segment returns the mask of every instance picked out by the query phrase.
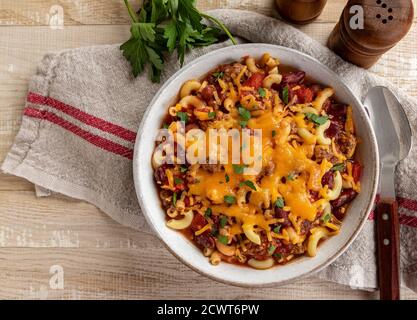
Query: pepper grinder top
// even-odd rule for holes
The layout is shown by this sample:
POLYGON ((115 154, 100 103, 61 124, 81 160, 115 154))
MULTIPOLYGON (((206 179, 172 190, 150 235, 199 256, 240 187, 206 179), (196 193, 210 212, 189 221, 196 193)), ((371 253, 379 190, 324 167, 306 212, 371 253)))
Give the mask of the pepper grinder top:
POLYGON ((330 48, 340 55, 345 59, 365 68, 372 66, 380 57, 384 53, 397 44, 408 32, 412 24, 414 14, 412 0, 350 0, 344 9, 339 22, 336 26, 329 38, 328 44, 330 48))

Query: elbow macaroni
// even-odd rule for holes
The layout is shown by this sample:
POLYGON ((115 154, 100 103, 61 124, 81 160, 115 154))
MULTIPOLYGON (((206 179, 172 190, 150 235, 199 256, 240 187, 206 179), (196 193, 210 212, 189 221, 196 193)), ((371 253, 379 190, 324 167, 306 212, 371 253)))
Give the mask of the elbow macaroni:
MULTIPOLYGON (((358 175, 358 162, 354 160, 356 141, 352 107, 346 106, 333 116, 332 112, 339 104, 334 98, 334 89, 300 80, 300 72, 295 76, 283 72, 278 59, 265 54, 258 60, 253 57, 245 57, 241 61, 219 66, 204 78, 186 81, 179 91, 179 99, 169 107, 164 125, 175 144, 163 147, 162 142, 157 142, 152 158, 155 179, 167 218, 166 227, 184 232, 200 249, 213 266, 223 262, 241 264, 260 270, 283 264, 301 255, 316 256, 320 241, 335 235, 339 232, 342 223, 335 211, 344 215, 348 214, 348 206, 344 194, 360 193, 360 183, 358 175), (208 161, 191 165, 182 163, 166 164, 167 159, 177 160, 175 150, 184 141, 185 150, 200 141, 194 131, 197 127, 203 135, 211 129, 234 130, 240 134, 247 129, 253 142, 256 128, 263 131, 259 142, 262 153, 259 173, 245 175, 239 168, 250 164, 212 163, 208 161), (180 119, 192 128, 184 133, 178 123, 180 119), (329 130, 331 123, 336 121, 341 122, 329 130), (339 116, 344 109, 347 114, 339 116), (340 131, 330 136, 335 129, 340 131), (351 145, 342 144, 347 140, 351 145)), ((216 141, 208 141, 206 151, 216 144, 218 152, 226 149, 216 141)), ((240 150, 250 150, 251 157, 255 148, 241 143, 240 150)), ((220 155, 216 153, 215 158, 220 159, 220 155)))

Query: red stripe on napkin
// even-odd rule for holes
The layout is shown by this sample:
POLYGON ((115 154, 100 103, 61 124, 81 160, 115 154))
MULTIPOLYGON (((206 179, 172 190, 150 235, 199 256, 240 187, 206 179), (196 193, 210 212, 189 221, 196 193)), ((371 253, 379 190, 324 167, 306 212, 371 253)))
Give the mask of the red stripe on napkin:
POLYGON ((41 119, 46 120, 59 126, 71 132, 94 145, 102 149, 122 156, 127 158, 131 160, 133 159, 133 150, 116 143, 109 140, 93 134, 71 123, 51 112, 43 110, 38 110, 30 107, 26 107, 24 111, 24 115, 29 117, 41 119))
POLYGON ((33 92, 29 92, 27 97, 27 101, 31 103, 36 104, 45 105, 56 109, 61 111, 74 118, 86 124, 119 137, 130 142, 134 142, 136 138, 136 133, 120 126, 105 120, 89 114, 77 108, 57 100, 50 97, 46 97, 33 92))

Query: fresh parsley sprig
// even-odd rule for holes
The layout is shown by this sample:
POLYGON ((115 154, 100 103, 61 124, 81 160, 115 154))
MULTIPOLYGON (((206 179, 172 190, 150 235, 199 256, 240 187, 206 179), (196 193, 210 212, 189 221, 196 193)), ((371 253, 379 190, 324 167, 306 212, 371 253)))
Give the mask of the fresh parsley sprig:
POLYGON ((125 57, 130 63, 132 67, 132 72, 135 77, 144 71, 148 65, 149 76, 152 82, 159 82, 164 65, 165 60, 167 55, 171 54, 176 50, 181 65, 183 64, 186 51, 193 48, 201 46, 206 46, 216 42, 221 28, 231 40, 234 45, 236 41, 221 21, 213 17, 199 11, 195 6, 195 0, 145 0, 138 13, 133 10, 128 0, 123 0, 126 6, 130 17, 132 21, 130 39, 121 45, 120 49, 122 50, 125 57), (209 27, 201 22, 203 18, 212 22, 220 28, 209 27))

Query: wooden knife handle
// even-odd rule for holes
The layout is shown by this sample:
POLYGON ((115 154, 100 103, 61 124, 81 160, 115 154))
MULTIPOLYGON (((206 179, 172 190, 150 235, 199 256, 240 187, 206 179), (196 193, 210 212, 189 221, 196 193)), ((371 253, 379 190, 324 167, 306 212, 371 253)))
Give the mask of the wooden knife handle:
POLYGON ((399 244, 399 228, 398 207, 397 202, 393 199, 381 199, 377 205, 375 211, 376 216, 377 236, 378 266, 378 276, 381 300, 399 300, 400 296, 399 262, 400 251, 399 244))

